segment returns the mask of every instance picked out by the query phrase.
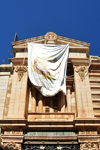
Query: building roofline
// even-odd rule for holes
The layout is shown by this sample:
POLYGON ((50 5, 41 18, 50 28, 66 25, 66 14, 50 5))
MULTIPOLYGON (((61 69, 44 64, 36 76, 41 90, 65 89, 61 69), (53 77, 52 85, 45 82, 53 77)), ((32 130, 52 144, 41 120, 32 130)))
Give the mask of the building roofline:
MULTIPOLYGON (((44 36, 40 36, 27 39, 14 42, 10 43, 12 44, 12 46, 20 44, 22 44, 30 42, 35 42, 41 40, 39 41, 44 40, 45 40, 45 34, 44 36)), ((69 38, 60 36, 57 36, 57 40, 59 40, 71 43, 79 44, 85 46, 90 47, 90 43, 88 43, 81 41, 69 38)))

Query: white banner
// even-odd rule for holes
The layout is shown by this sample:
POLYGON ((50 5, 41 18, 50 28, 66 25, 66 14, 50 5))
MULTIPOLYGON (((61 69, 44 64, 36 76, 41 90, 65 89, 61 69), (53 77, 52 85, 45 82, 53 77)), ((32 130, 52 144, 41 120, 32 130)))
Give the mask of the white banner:
POLYGON ((67 62, 69 50, 69 44, 67 45, 54 45, 42 44, 28 43, 28 66, 29 78, 30 80, 33 84, 42 94, 42 95, 47 96, 52 96, 56 95, 59 91, 63 91, 64 94, 66 94, 66 78, 67 62))

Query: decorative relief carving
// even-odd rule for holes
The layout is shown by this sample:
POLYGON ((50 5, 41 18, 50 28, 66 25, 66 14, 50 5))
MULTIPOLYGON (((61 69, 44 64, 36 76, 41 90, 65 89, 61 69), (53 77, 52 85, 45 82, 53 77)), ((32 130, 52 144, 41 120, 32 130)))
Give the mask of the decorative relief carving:
POLYGON ((7 150, 21 150, 21 145, 16 143, 10 142, 12 143, 4 143, 3 147, 5 147, 2 149, 7 150))
POLYGON ((88 143, 80 144, 80 150, 98 150, 98 143, 86 142, 88 143))
POLYGON ((97 131, 82 131, 84 132, 79 132, 79 135, 97 135, 97 131))
POLYGON ((74 66, 75 73, 76 71, 80 77, 81 81, 83 81, 87 75, 88 73, 88 67, 82 66, 74 66))
POLYGON ((19 81, 21 81, 22 78, 25 72, 27 72, 27 66, 22 66, 24 65, 20 66, 17 66, 16 65, 15 70, 18 74, 19 81))
POLYGON ((45 40, 48 41, 54 41, 54 43, 57 39, 57 35, 56 34, 52 32, 48 32, 45 36, 45 40))
POLYGON ((23 135, 23 132, 22 131, 18 132, 20 131, 4 131, 4 135, 23 135))

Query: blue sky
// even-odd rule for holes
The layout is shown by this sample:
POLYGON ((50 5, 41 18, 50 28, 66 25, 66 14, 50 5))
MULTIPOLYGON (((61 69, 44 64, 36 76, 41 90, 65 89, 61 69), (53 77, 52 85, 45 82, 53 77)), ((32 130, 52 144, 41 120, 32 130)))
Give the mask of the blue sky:
POLYGON ((86 42, 91 44, 90 49, 90 55, 100 56, 100 46, 99 48, 100 40, 100 0, 48 0, 2 0, 4 1, 0 1, 0 64, 3 64, 3 59, 7 63, 9 63, 8 58, 12 57, 8 51, 8 50, 12 51, 11 42, 13 42, 15 33, 17 32, 18 37, 22 38, 20 39, 25 39, 34 37, 44 35, 48 32, 55 32, 57 35, 66 37, 86 42))

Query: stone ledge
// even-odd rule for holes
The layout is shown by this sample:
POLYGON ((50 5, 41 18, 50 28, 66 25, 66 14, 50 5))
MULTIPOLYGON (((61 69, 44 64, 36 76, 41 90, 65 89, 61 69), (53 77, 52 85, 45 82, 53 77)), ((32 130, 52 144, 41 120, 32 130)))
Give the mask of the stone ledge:
POLYGON ((59 141, 61 140, 57 141, 48 141, 50 140, 42 141, 43 140, 37 141, 28 141, 28 140, 23 143, 25 144, 42 144, 40 145, 45 144, 65 144, 63 145, 68 144, 78 144, 78 142, 76 141, 59 141))
POLYGON ((39 137, 33 136, 24 136, 24 140, 37 140, 35 141, 40 140, 46 140, 50 141, 55 140, 63 140, 61 141, 65 140, 63 141, 68 140, 66 141, 74 140, 72 141, 77 140, 77 136, 61 136, 63 137, 57 136, 37 136, 39 137))
POLYGON ((26 126, 27 122, 27 120, 21 120, 23 119, 19 120, 13 119, 14 120, 8 119, 6 120, 0 120, 0 126, 2 127, 6 126, 4 127, 11 126, 11 127, 14 126, 26 126))
POLYGON ((88 66, 90 62, 88 59, 80 59, 76 60, 75 59, 71 60, 72 64, 75 65, 84 66, 88 66))
POLYGON ((0 72, 0 76, 9 76, 10 74, 10 72, 0 72))
POLYGON ((88 141, 95 142, 99 142, 99 141, 100 136, 96 135, 98 136, 94 135, 95 136, 91 135, 90 136, 88 135, 87 135, 83 136, 85 135, 81 136, 79 134, 78 139, 79 143, 88 142, 88 141))
POLYGON ((13 142, 11 141, 18 143, 22 143, 23 141, 23 137, 25 136, 21 135, 20 136, 18 135, 19 136, 15 135, 17 136, 13 135, 2 135, 2 142, 4 143, 9 142, 13 142))
MULTIPOLYGON (((12 71, 13 69, 13 65, 11 64, 2 64, 4 65, 0 65, 0 72, 3 72, 1 73, 2 75, 4 71, 5 72, 7 72, 7 73, 12 71)), ((4 75, 6 75, 5 73, 4 75)))

